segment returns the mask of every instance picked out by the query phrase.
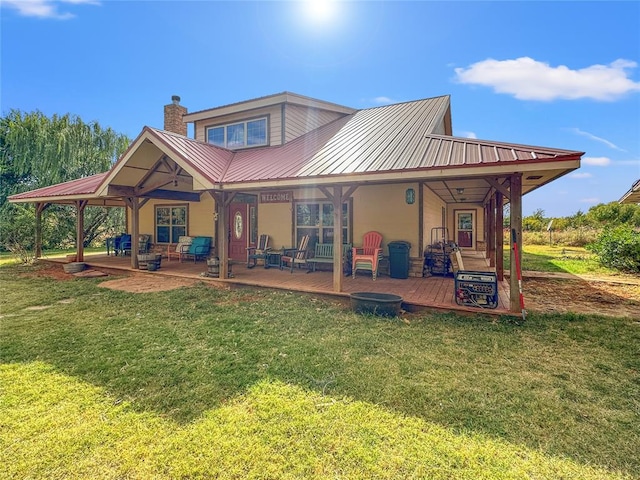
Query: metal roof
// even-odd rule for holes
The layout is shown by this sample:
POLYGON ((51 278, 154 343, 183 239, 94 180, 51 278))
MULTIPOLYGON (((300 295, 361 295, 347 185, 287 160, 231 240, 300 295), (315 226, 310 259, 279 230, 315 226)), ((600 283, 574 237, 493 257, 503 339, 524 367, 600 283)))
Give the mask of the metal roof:
POLYGON ((151 133, 159 140, 171 149, 172 152, 194 168, 213 183, 219 182, 232 159, 234 155, 232 151, 203 142, 188 138, 178 134, 145 126, 145 130, 151 133))
POLYGON ((34 199, 64 197, 81 196, 86 197, 96 193, 98 187, 101 185, 108 172, 98 174, 34 190, 13 195, 7 198, 12 201, 21 201, 34 199))
POLYGON ((531 182, 525 190, 531 190, 578 167, 583 152, 456 137, 441 134, 448 119, 450 100, 449 95, 361 110, 334 121, 283 145, 232 151, 166 131, 146 127, 110 171, 99 175, 12 196, 10 201, 28 201, 48 197, 82 195, 108 197, 108 185, 128 182, 135 187, 135 174, 128 175, 126 171, 140 171, 149 142, 194 178, 194 190, 293 187, 305 185, 367 181, 430 181, 449 178, 464 178, 481 175, 510 174, 519 171, 529 171, 531 182))
POLYGON ((361 110, 354 114, 342 118, 298 138, 282 146, 268 148, 255 151, 238 151, 221 183, 301 178, 375 171, 392 170, 394 166, 402 168, 402 162, 407 160, 402 154, 439 126, 447 111, 449 104, 449 96, 429 99, 361 110))
POLYGON ((619 201, 619 203, 625 203, 629 204, 636 203, 640 204, 640 178, 633 185, 629 191, 625 193, 619 201))

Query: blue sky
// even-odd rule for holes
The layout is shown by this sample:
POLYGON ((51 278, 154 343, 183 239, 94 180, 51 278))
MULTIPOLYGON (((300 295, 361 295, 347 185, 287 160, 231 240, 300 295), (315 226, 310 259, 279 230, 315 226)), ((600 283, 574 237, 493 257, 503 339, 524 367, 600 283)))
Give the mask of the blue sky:
POLYGON ((1 108, 4 115, 11 109, 78 115, 85 121, 94 120, 134 139, 145 125, 163 128, 163 107, 175 93, 191 112, 261 96, 288 91, 357 108, 451 94, 454 135, 459 136, 585 151, 581 169, 523 197, 524 215, 541 208, 547 216, 568 216, 597 204, 618 200, 640 175, 640 2, 504 2, 399 2, 349 2, 325 1, 274 2, 39 0, 1 0, 1 108))

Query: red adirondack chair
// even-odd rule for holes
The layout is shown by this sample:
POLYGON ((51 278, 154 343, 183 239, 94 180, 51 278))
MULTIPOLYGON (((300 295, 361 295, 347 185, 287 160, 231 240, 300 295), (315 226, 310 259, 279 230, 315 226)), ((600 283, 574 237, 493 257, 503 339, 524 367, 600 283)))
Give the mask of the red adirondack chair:
POLYGON ((379 260, 382 253, 381 242, 382 244, 382 236, 379 232, 371 231, 364 234, 362 247, 354 247, 352 251, 352 274, 354 279, 355 277, 357 269, 371 271, 374 282, 377 276, 379 260))

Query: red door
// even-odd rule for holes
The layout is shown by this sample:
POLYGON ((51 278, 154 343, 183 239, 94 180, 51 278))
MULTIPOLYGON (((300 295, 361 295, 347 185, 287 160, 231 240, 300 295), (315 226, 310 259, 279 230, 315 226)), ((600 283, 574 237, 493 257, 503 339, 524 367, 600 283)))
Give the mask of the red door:
POLYGON ((229 231, 230 235, 229 248, 229 258, 236 261, 242 262, 246 262, 247 258, 248 236, 249 232, 248 215, 249 204, 245 203, 232 203, 229 208, 229 231))

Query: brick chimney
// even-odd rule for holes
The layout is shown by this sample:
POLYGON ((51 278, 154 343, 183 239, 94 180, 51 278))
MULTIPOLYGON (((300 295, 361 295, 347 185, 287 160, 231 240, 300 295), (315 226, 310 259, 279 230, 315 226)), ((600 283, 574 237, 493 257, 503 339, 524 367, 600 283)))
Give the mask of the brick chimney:
POLYGON ((187 134, 187 125, 183 120, 183 115, 187 114, 187 108, 180 105, 180 97, 176 95, 172 95, 172 103, 164 106, 164 130, 186 136, 187 134))

